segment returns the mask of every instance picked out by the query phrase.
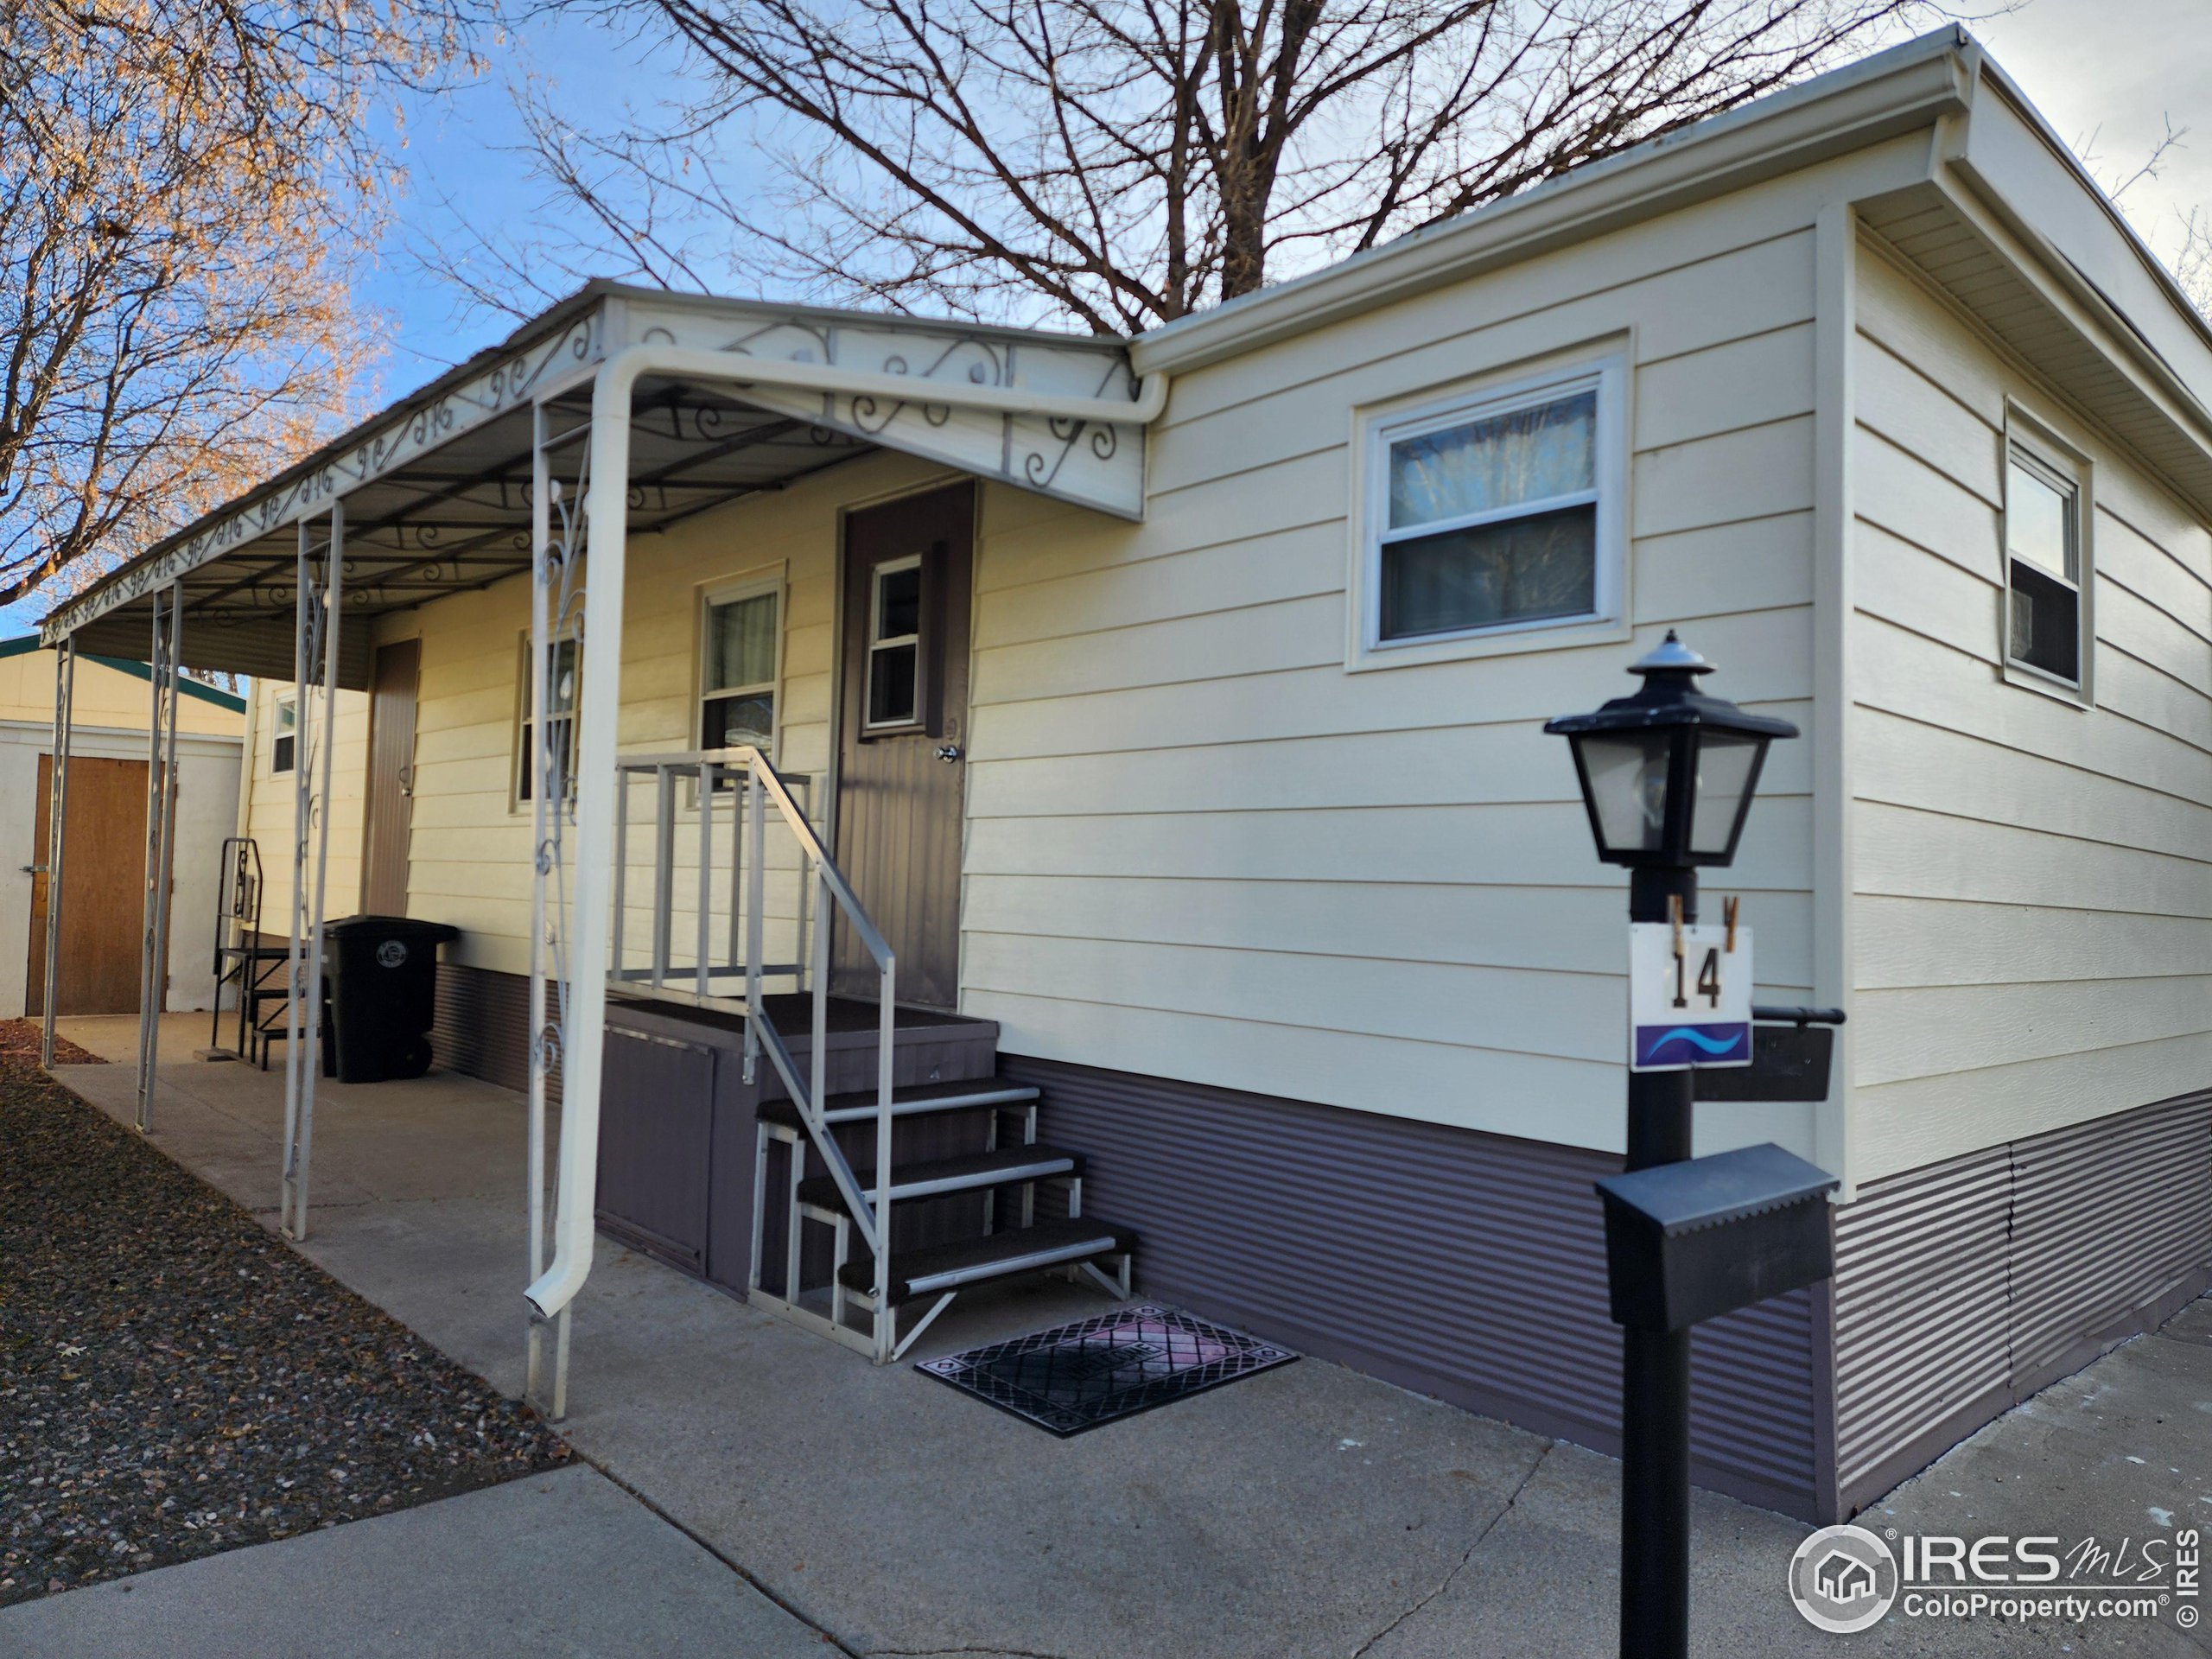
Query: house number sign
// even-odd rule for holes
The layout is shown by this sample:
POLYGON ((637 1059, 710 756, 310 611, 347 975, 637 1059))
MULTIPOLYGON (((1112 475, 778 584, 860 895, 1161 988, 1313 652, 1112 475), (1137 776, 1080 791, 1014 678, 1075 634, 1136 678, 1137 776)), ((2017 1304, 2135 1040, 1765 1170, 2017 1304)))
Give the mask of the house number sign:
POLYGON ((1752 938, 1750 928, 1728 925, 1686 925, 1665 923, 1631 923, 1629 1065, 1632 1071, 1749 1065, 1751 1057, 1752 938))

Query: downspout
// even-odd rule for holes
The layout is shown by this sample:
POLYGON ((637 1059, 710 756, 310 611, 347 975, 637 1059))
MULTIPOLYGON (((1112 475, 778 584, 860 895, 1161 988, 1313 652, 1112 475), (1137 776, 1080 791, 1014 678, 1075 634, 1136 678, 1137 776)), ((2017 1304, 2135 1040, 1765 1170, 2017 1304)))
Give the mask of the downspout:
POLYGON ((839 393, 1112 424, 1148 424, 1165 409, 1169 379, 1157 372, 1142 378, 1135 399, 1090 397, 839 369, 833 365, 755 359, 712 349, 647 343, 626 348, 601 365, 594 378, 586 515, 583 679, 579 692, 575 931, 570 957, 553 1260, 524 1294, 537 1318, 552 1319, 571 1302, 588 1276, 593 1255, 606 977, 611 930, 612 855, 623 616, 632 398, 637 381, 647 374, 668 374, 726 384, 839 393))

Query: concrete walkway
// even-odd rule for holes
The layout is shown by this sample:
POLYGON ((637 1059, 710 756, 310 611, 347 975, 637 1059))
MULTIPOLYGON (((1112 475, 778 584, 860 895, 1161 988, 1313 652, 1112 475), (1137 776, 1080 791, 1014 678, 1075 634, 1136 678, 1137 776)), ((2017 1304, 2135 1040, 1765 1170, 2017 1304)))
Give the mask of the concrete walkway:
POLYGON ((710 1653, 753 1659, 818 1659, 828 1651, 819 1637, 599 1472, 573 1467, 391 1515, 154 1571, 0 1611, 0 1651, 17 1659, 207 1659, 232 1655, 285 1655, 287 1659, 439 1659, 513 1654, 622 1656, 626 1659, 694 1659, 710 1653))
MULTIPOLYGON (((1421 1659, 1604 1653, 1612 1648, 1618 1465, 1310 1359, 1070 1441, 1057 1441, 900 1366, 882 1369, 605 1242, 576 1313, 569 1437, 579 1451, 850 1655, 1054 1656, 1054 1659, 1421 1659)), ((514 1095, 462 1078, 325 1090, 316 1131, 312 1258, 505 1390, 520 1385, 523 1110, 514 1095)), ((2200 1304, 2163 1335, 2130 1344, 2005 1419, 1889 1499, 1881 1521, 1901 1529, 2135 1536, 2212 1516, 2212 1323, 2200 1304)), ((1889 1620, 1859 1637, 1826 1637, 1802 1621, 1784 1593, 1786 1563, 1807 1529, 1781 1516, 1700 1493, 1694 1592, 1697 1651, 1718 1654, 2204 1654, 2212 1649, 2170 1629, 2103 1623, 2077 1631, 1889 1620)), ((168 1153, 273 1220, 282 1081, 232 1064, 165 1065, 154 1138, 168 1153)), ((915 1358, 1098 1311, 1100 1298, 1058 1283, 965 1299, 930 1332, 915 1358)), ((63 1081, 119 1117, 131 1109, 129 1068, 68 1068, 63 1081)), ((71 1037, 97 1052, 132 1053, 130 1022, 66 1021, 71 1037)), ((752 1652, 734 1625, 717 1651, 752 1652)), ((174 1054, 205 1038, 165 1037, 174 1054)))

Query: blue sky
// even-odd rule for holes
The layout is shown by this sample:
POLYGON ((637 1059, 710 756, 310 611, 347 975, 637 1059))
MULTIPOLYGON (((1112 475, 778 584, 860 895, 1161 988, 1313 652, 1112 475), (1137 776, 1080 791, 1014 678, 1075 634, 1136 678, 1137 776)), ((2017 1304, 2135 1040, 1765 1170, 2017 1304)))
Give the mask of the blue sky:
MULTIPOLYGON (((470 231, 523 233, 544 225, 545 188, 532 178, 510 90, 516 79, 534 73, 584 125, 604 125, 629 108, 651 108, 668 94, 674 63, 588 21, 535 23, 492 50, 492 67, 476 81, 435 99, 416 100, 403 111, 410 188, 387 242, 369 262, 359 298, 378 316, 388 346, 365 401, 383 402, 400 395, 505 334, 509 320, 468 312, 456 292, 427 274, 414 250, 465 245, 470 231)), ((2212 200, 2212 35, 2203 0, 2027 0, 1973 27, 2068 141, 2088 145, 2100 174, 2108 178, 2130 172, 2158 142, 2167 120, 2190 131, 2158 177, 2135 184, 2122 204, 2157 248, 2168 249, 2177 213, 2212 200)), ((47 608, 37 599, 0 611, 0 636, 27 630, 47 608)))

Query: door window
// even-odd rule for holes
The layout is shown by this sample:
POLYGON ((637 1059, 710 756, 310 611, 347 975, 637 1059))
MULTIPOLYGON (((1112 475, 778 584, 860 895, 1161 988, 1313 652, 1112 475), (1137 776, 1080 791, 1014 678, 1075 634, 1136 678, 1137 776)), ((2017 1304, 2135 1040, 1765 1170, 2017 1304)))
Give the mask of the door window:
POLYGON ((871 731, 917 725, 919 716, 922 576, 921 557, 915 556, 886 562, 875 567, 872 578, 866 683, 866 728, 871 731))

